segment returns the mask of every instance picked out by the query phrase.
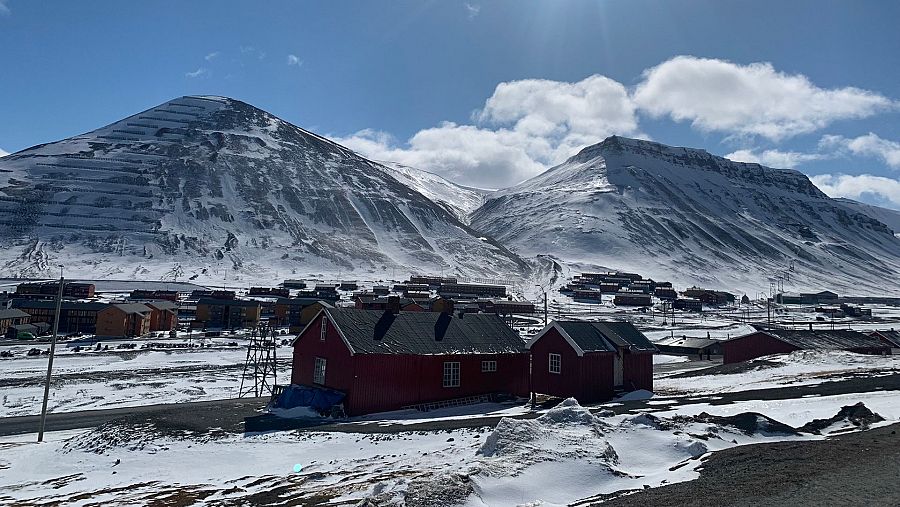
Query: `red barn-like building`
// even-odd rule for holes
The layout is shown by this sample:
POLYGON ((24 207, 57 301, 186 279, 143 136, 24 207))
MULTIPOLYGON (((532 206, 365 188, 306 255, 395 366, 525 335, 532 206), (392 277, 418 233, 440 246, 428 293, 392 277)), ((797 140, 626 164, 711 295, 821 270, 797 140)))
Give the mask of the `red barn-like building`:
POLYGON ((415 405, 492 394, 528 395, 528 378, 529 356, 522 339, 497 316, 488 314, 468 314, 456 317, 452 313, 379 311, 344 308, 325 308, 307 325, 294 342, 292 384, 322 386, 345 393, 344 409, 348 416, 392 410, 415 405))
POLYGON ((653 355, 658 349, 629 322, 553 321, 527 344, 532 356, 532 390, 537 393, 561 397, 573 397, 584 404, 611 399, 617 390, 629 391, 642 389, 653 391, 653 355))
POLYGON ((758 331, 722 342, 723 363, 727 364, 745 361, 768 355, 789 353, 799 350, 841 350, 866 354, 891 354, 891 347, 880 339, 859 332, 847 330, 791 330, 772 329, 758 331))

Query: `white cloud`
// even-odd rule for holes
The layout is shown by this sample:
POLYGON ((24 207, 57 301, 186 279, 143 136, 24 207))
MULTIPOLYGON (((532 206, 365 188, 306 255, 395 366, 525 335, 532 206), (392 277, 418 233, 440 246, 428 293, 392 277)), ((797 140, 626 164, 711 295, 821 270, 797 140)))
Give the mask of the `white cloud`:
POLYGON ((501 83, 487 100, 483 109, 474 115, 477 125, 464 125, 448 122, 418 132, 402 146, 387 134, 371 130, 364 130, 347 137, 335 137, 336 141, 372 159, 397 162, 437 173, 457 183, 487 188, 502 188, 539 174, 548 167, 563 161, 585 146, 598 142, 612 134, 640 135, 633 107, 624 86, 603 76, 591 76, 581 81, 573 83, 544 80, 526 80, 501 83))
MULTIPOLYGON (((369 129, 336 140, 370 158, 399 162, 443 175, 461 184, 495 188, 510 186, 568 158, 581 149, 614 134, 642 138, 638 112, 645 112, 652 116, 668 116, 677 121, 689 120, 695 129, 725 133, 728 137, 781 139, 823 128, 836 120, 865 117, 897 107, 898 103, 876 93, 856 88, 823 89, 812 84, 805 76, 780 73, 767 63, 739 65, 725 61, 680 55, 643 72, 640 82, 632 89, 599 74, 574 82, 528 79, 500 83, 469 124, 446 123, 417 132, 405 142, 369 129)), ((819 151, 808 153, 776 149, 741 149, 728 154, 728 158, 790 169, 806 162, 835 157, 835 150, 820 146, 819 151)), ((883 153, 884 160, 895 161, 895 142, 869 140, 845 143, 847 149, 862 153, 883 153)))
POLYGON ((481 6, 476 4, 464 3, 469 19, 472 19, 480 14, 481 6))
POLYGON ((844 197, 856 199, 866 195, 876 196, 888 201, 896 208, 900 208, 900 181, 891 178, 866 174, 860 175, 850 175, 840 174, 836 175, 827 174, 810 177, 811 181, 826 194, 832 197, 844 197))
POLYGON ((7 4, 7 0, 0 0, 0 15, 9 15, 11 14, 11 10, 9 8, 7 4))
POLYGON ((856 155, 872 157, 878 158, 888 165, 893 168, 900 168, 900 142, 891 141, 884 139, 873 133, 853 138, 847 138, 842 136, 832 135, 823 136, 820 142, 820 147, 825 148, 836 149, 840 151, 846 151, 856 155))
POLYGON ((1 148, 0 149, 0 157, 3 157, 10 154, 6 151, 1 148))
POLYGON ((208 74, 208 70, 203 67, 199 67, 196 71, 190 72, 185 73, 185 76, 189 78, 196 78, 201 77, 207 74, 208 74))
POLYGON ((734 135, 757 136, 777 140, 821 129, 837 120, 868 117, 880 111, 896 107, 896 103, 877 93, 852 87, 825 89, 816 86, 801 74, 791 75, 776 71, 770 63, 735 64, 727 61, 686 56, 678 56, 645 71, 642 82, 637 86, 633 96, 637 106, 654 117, 668 116, 677 121, 690 121, 694 127, 704 131, 716 131, 734 135))
POLYGON ((288 56, 287 54, 287 65, 292 66, 297 66, 299 67, 303 65, 303 60, 300 59, 300 58, 293 54, 289 54, 288 56))
POLYGON ((826 155, 815 153, 806 153, 790 151, 784 151, 773 149, 761 151, 753 149, 741 149, 725 155, 725 158, 739 162, 757 163, 768 167, 792 169, 801 164, 807 162, 827 158, 826 155))
POLYGON ((210 61, 216 58, 220 55, 220 51, 215 51, 206 55, 204 58, 206 61, 210 61))

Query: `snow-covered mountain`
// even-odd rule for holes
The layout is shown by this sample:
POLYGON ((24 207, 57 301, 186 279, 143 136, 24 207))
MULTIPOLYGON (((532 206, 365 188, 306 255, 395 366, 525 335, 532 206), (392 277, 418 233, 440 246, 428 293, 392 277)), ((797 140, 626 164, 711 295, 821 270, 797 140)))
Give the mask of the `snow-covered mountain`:
POLYGON ((443 206, 454 214, 462 221, 467 223, 471 214, 485 202, 486 197, 491 191, 458 185, 430 172, 393 162, 379 162, 387 171, 394 178, 427 197, 434 202, 443 206))
POLYGON ((475 276, 509 275, 527 269, 523 260, 466 226, 454 212, 472 207, 478 193, 447 197, 459 208, 436 204, 421 193, 431 188, 434 199, 457 189, 453 186, 409 188, 417 180, 413 169, 386 168, 324 138, 290 124, 243 102, 221 97, 197 96, 176 99, 89 133, 23 150, 0 160, 0 271, 4 275, 52 276, 61 263, 70 277, 182 276, 205 280, 275 280, 295 274, 342 272, 350 276, 410 271, 438 272, 444 267, 475 276))
POLYGON ((785 290, 827 288, 856 293, 900 293, 900 286, 895 281, 900 273, 900 242, 887 225, 824 194, 799 172, 730 161, 698 149, 680 148, 614 136, 587 148, 560 165, 514 187, 494 193, 472 216, 471 224, 523 255, 548 254, 564 261, 630 270, 686 284, 698 283, 747 292, 769 290, 769 280, 786 275, 785 290))
POLYGON ((892 229, 896 235, 900 234, 900 211, 864 203, 846 198, 836 198, 835 200, 848 207, 854 211, 862 213, 882 222, 892 229))

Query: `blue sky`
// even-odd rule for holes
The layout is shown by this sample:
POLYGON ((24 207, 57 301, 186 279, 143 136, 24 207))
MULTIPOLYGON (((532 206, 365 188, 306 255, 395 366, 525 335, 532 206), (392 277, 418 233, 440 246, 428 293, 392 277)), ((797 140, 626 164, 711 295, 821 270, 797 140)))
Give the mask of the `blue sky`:
POLYGON ((898 2, 778 1, 509 1, 149 2, 0 0, 0 148, 10 152, 88 131, 177 96, 212 93, 244 100, 305 128, 328 135, 373 158, 394 160, 441 174, 457 182, 493 188, 514 184, 564 159, 578 149, 613 134, 650 138, 667 144, 700 147, 719 155, 805 171, 827 192, 900 208, 900 39, 898 2))

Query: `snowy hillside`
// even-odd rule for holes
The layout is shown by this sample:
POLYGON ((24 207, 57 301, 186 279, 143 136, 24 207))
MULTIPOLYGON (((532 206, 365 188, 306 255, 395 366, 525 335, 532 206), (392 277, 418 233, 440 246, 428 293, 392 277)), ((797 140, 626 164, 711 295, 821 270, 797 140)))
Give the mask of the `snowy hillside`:
POLYGON ((836 198, 835 200, 855 211, 865 214, 885 224, 893 230, 895 235, 900 234, 900 211, 868 204, 845 198, 836 198))
POLYGON ((896 283, 885 283, 900 274, 900 243, 887 225, 826 196, 800 172, 734 162, 697 149, 677 148, 614 136, 587 148, 564 163, 514 187, 494 193, 472 216, 472 226, 494 237, 522 255, 549 254, 565 261, 632 270, 658 278, 689 284, 699 283, 738 291, 768 291, 770 279, 787 272, 786 290, 830 288, 856 294, 900 292, 896 283))
POLYGON ((424 195, 434 202, 444 206, 464 222, 468 222, 470 214, 484 203, 486 198, 490 191, 467 187, 453 183, 433 173, 391 162, 380 162, 390 175, 402 183, 424 195))
POLYGON ((464 274, 484 276, 522 272, 525 263, 504 249, 474 233, 454 215, 391 175, 397 172, 361 157, 347 149, 242 102, 220 97, 181 97, 87 134, 25 150, 0 159, 0 272, 5 275, 55 275, 57 264, 64 264, 69 277, 171 276, 194 277, 198 280, 276 280, 294 273, 343 272, 352 276, 412 269, 434 273, 447 265, 464 274))

